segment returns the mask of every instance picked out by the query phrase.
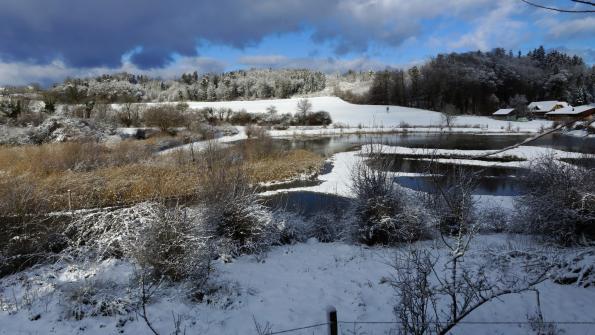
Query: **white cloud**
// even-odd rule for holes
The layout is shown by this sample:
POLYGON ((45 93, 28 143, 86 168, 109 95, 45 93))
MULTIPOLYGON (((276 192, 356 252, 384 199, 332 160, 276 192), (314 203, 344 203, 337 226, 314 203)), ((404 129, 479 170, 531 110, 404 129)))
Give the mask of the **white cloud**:
POLYGON ((556 38, 573 37, 582 36, 591 37, 595 37, 595 16, 587 16, 585 17, 563 21, 553 20, 544 21, 544 22, 548 30, 548 36, 556 38))
POLYGON ((484 50, 488 50, 495 46, 515 47, 527 36, 521 31, 527 24, 514 16, 519 14, 519 9, 518 2, 513 0, 497 1, 497 7, 491 10, 487 15, 479 17, 473 20, 474 25, 474 29, 470 32, 464 34, 458 39, 448 44, 449 47, 455 49, 463 48, 484 50))
POLYGON ((105 67, 79 68, 73 67, 69 67, 63 62, 59 60, 55 60, 48 64, 36 64, 28 62, 8 62, 0 60, 0 85, 24 85, 35 82, 45 84, 49 84, 60 81, 67 77, 90 77, 113 73, 124 72, 147 75, 166 79, 181 75, 183 73, 196 71, 201 72, 219 72, 224 70, 225 64, 219 61, 209 58, 201 57, 182 57, 162 68, 146 69, 141 69, 129 61, 124 60, 120 67, 113 68, 105 67))

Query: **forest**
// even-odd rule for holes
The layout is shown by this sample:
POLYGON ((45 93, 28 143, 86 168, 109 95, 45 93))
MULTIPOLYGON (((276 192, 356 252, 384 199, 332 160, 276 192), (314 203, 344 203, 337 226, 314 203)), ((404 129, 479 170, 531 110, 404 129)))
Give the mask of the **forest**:
POLYGON ((124 73, 109 75, 104 75, 93 78, 68 78, 61 84, 54 85, 47 93, 59 102, 77 104, 91 101, 107 103, 126 102, 181 101, 191 100, 196 101, 213 101, 246 100, 274 98, 288 98, 296 94, 304 94, 322 90, 325 86, 326 77, 324 73, 302 69, 264 70, 253 69, 233 71, 218 74, 214 73, 200 74, 196 72, 182 74, 179 78, 172 80, 164 80, 147 76, 124 73))
POLYGON ((520 101, 559 100, 566 101, 573 105, 579 105, 593 102, 595 95, 595 66, 588 66, 579 56, 570 56, 555 50, 546 52, 542 46, 523 55, 520 52, 516 55, 499 47, 488 52, 479 51, 462 53, 440 54, 420 66, 414 66, 407 70, 399 69, 389 69, 377 72, 368 95, 361 101, 372 104, 409 106, 441 111, 447 105, 454 105, 461 114, 489 115, 499 108, 514 105, 520 101))

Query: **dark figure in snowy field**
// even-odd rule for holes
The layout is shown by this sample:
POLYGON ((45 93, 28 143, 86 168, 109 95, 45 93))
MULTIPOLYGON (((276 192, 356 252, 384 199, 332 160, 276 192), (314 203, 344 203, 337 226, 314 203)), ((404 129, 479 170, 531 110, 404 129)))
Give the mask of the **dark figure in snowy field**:
POLYGON ((389 106, 386 107, 386 112, 389 113, 389 106))

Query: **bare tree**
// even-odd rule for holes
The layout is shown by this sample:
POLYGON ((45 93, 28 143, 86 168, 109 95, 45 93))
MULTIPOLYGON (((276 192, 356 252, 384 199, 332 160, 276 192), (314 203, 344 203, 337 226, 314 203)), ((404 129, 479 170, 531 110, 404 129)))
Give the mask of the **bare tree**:
POLYGON ((435 178, 435 191, 428 202, 433 212, 438 216, 436 221, 443 222, 444 216, 449 217, 449 223, 453 229, 448 230, 440 229, 439 234, 447 253, 443 268, 438 267, 439 255, 433 255, 430 251, 411 247, 403 253, 397 255, 394 267, 396 273, 390 281, 400 297, 399 305, 395 307, 395 314, 400 321, 403 334, 446 334, 481 306, 501 296, 533 290, 537 284, 545 280, 551 266, 546 257, 516 257, 518 251, 514 250, 510 254, 484 255, 481 258, 490 260, 482 263, 467 264, 465 260, 477 230, 471 216, 470 194, 474 187, 475 175, 467 173, 457 173, 451 178, 439 182, 435 178), (521 274, 505 270, 512 262, 521 274), (447 309, 439 308, 446 305, 447 309))
POLYGON ((539 3, 527 0, 519 0, 529 5, 539 8, 554 11, 568 13, 595 13, 595 9, 589 9, 595 6, 595 2, 583 0, 569 0, 570 2, 581 5, 588 6, 580 9, 576 9, 560 8, 539 4, 539 3))
POLYGON ((145 123, 149 126, 155 126, 159 128, 163 131, 168 131, 173 127, 180 126, 184 124, 185 118, 182 112, 173 105, 162 105, 148 108, 144 113, 144 117, 145 123))
POLYGON ((441 116, 442 124, 447 127, 450 128, 453 126, 455 121, 457 117, 457 109, 454 105, 450 104, 446 104, 441 111, 441 116))
POLYGON ((140 107, 134 103, 133 98, 127 98, 121 106, 120 110, 117 114, 119 121, 126 127, 130 127, 134 125, 138 125, 140 119, 139 112, 140 107))
POLYGON ((313 109, 312 103, 307 99, 300 99, 298 102, 296 107, 297 111, 297 118, 303 121, 307 119, 308 113, 309 115, 312 111, 312 107, 313 109))

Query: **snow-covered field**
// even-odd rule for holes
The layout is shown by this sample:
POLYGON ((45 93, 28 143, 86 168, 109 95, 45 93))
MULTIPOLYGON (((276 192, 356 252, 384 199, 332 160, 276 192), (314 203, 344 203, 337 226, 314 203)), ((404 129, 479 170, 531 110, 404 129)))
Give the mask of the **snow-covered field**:
MULTIPOLYGON (((172 334, 177 319, 187 334, 256 334, 255 321, 276 331, 327 322, 325 312, 331 305, 338 310, 339 320, 360 322, 397 321, 393 309, 399 298, 387 281, 395 272, 391 265, 399 248, 367 247, 346 242, 320 243, 313 239, 305 243, 273 247, 266 255, 239 257, 227 263, 218 259, 210 286, 214 289, 200 301, 191 300, 183 284, 166 284, 153 296, 147 308, 148 317, 160 334, 172 334)), ((40 266, 0 279, 0 335, 25 334, 145 334, 151 331, 135 311, 139 293, 131 289, 135 271, 133 264, 126 261, 109 259, 99 263, 79 263, 62 260, 55 264, 40 266)), ((437 131, 442 119, 438 112, 391 106, 387 113, 386 106, 353 105, 332 97, 310 98, 315 110, 327 110, 335 122, 352 126, 345 129, 313 127, 271 131, 272 136, 310 136, 369 131, 380 132, 402 130, 405 123, 419 128, 407 128, 413 131, 437 131)), ((534 334, 527 321, 536 311, 535 292, 527 292, 502 297, 479 308, 453 330, 452 334, 534 334), (496 325, 483 322, 503 322, 496 325)), ((595 322, 595 287, 581 288, 575 285, 560 285, 548 280, 538 286, 544 320, 564 322, 595 322)), ((319 185, 265 192, 261 195, 292 191, 309 191, 353 197, 349 181, 353 168, 367 151, 366 145, 362 150, 337 153, 330 158, 334 168, 318 177, 319 185)), ((465 261, 470 263, 497 259, 499 255, 538 247, 528 237, 503 235, 481 235, 475 240, 465 261)), ((485 117, 461 116, 456 121, 456 126, 442 131, 479 132, 483 133, 534 132, 551 125, 549 121, 512 122, 495 120, 485 117)), ((581 154, 543 148, 522 146, 495 157, 515 156, 524 162, 492 162, 474 160, 442 159, 449 163, 494 166, 524 166, 546 153, 558 158, 578 158, 581 154)), ((256 113, 265 112, 266 107, 274 105, 280 113, 294 112, 298 99, 216 102, 190 102, 190 108, 224 107, 256 113)), ((384 146, 382 152, 415 155, 429 154, 479 156, 490 150, 430 150, 384 146)), ((390 334, 398 326, 393 323, 360 324, 340 325, 340 334, 390 334)), ((479 206, 500 206, 511 209, 513 197, 489 196, 476 196, 479 206)), ((568 334, 595 334, 595 324, 568 324, 557 325, 568 334)), ((437 241, 424 241, 416 244, 444 260, 448 252, 437 241)), ((246 139, 245 129, 241 126, 238 134, 218 138, 216 142, 225 143, 246 139)), ((287 334, 327 334, 326 326, 321 326, 287 334)), ((198 142, 166 151, 193 148, 200 151, 210 142, 198 142)), ((569 259, 581 249, 549 250, 569 259)), ((411 173, 394 173, 401 176, 416 175, 411 173)))
MULTIPOLYGON (((348 103, 337 97, 315 97, 309 99, 312 104, 313 111, 323 110, 329 112, 334 123, 346 124, 353 131, 389 131, 402 128, 406 124, 423 128, 417 129, 411 128, 410 131, 436 131, 436 128, 429 129, 424 127, 437 127, 442 124, 441 113, 420 109, 397 106, 388 106, 368 105, 359 105, 348 103)), ((551 126, 551 121, 541 120, 535 120, 527 122, 513 122, 498 120, 481 116, 458 116, 454 122, 453 129, 442 129, 446 131, 493 132, 536 132, 542 128, 551 126)), ((221 108, 229 108, 238 111, 243 109, 250 113, 265 113, 268 106, 275 106, 279 113, 295 113, 298 98, 282 99, 247 101, 192 102, 187 103, 192 108, 202 108, 206 107, 221 108)), ((318 133, 323 132, 341 132, 341 129, 317 129, 318 133)), ((291 135, 294 131, 281 131, 281 133, 272 132, 273 136, 282 134, 291 135)), ((316 135, 315 128, 304 134, 316 135)), ((342 129, 343 133, 350 129, 342 129)))
MULTIPOLYGON (((256 334, 254 320, 263 325, 267 323, 276 331, 327 322, 325 312, 330 305, 337 309, 339 320, 364 322, 385 321, 396 321, 392 308, 399 302, 396 293, 386 280, 394 275, 393 262, 397 249, 376 247, 372 248, 342 243, 321 243, 310 241, 306 243, 275 247, 265 257, 243 256, 230 263, 217 263, 212 285, 219 289, 201 303, 193 302, 185 295, 183 287, 176 285, 163 287, 153 298, 147 310, 150 321, 161 334, 171 334, 174 328, 174 318, 179 318, 187 334, 256 334)), ((0 280, 0 335, 36 334, 146 334, 150 332, 143 320, 134 313, 123 310, 110 316, 84 316, 77 321, 72 315, 74 310, 91 308, 87 299, 117 300, 122 307, 134 304, 135 294, 127 288, 134 272, 131 265, 121 261, 108 260, 92 266, 59 264, 42 267, 0 280), (92 283, 97 289, 90 289, 92 283)), ((467 323, 454 328, 452 334, 532 334, 526 318, 536 313, 536 301, 534 291, 502 297, 479 308, 466 319, 467 323), (516 322, 521 323, 490 325, 480 324, 487 321, 516 322)), ((549 280, 539 285, 544 320, 564 322, 595 322, 595 288, 581 288, 571 285, 558 285, 549 280)), ((488 258, 495 260, 499 255, 535 247, 529 239, 516 236, 489 235, 477 237, 465 262, 471 263, 488 258)), ((355 328, 359 334, 387 334, 396 324, 341 324, 339 333, 347 334, 355 328)), ((588 324, 564 324, 558 326, 569 334, 595 334, 595 328, 588 324)), ((445 259, 446 251, 437 247, 433 241, 418 242, 418 245, 445 259)), ((322 326, 290 334, 327 334, 327 328, 322 326)), ((565 256, 570 257, 578 251, 566 249, 565 256)))

